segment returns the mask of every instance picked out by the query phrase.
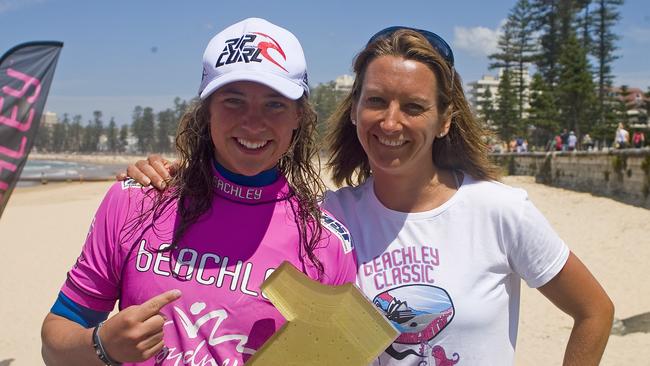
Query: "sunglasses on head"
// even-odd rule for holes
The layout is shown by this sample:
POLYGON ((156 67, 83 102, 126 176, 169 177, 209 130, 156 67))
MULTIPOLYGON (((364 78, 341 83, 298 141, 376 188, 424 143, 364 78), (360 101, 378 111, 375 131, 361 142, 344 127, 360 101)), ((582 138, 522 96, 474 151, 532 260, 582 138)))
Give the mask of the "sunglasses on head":
POLYGON ((443 38, 433 32, 404 26, 391 26, 379 31, 371 37, 367 44, 369 44, 381 38, 391 36, 395 32, 399 30, 409 30, 418 33, 424 37, 430 44, 450 65, 452 68, 454 65, 454 56, 451 48, 443 38))

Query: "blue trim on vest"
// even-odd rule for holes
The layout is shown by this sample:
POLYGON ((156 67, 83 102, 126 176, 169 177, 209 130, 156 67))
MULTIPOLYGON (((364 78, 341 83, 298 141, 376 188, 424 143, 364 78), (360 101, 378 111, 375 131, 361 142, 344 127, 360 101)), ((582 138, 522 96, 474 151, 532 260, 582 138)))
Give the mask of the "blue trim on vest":
POLYGON ((86 328, 92 328, 108 318, 109 312, 101 312, 87 308, 76 303, 60 291, 57 298, 57 299, 50 312, 75 322, 86 328))
POLYGON ((232 182, 239 185, 251 187, 261 187, 269 185, 273 183, 278 179, 279 173, 277 166, 253 176, 248 176, 239 174, 232 172, 220 164, 214 158, 213 162, 216 169, 223 177, 232 182))

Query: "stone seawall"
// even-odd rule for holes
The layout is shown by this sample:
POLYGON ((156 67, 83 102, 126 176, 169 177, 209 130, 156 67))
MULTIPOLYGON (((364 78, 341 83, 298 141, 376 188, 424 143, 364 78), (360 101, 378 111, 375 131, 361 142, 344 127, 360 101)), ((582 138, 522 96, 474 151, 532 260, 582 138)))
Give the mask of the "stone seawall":
POLYGON ((504 168, 504 172, 510 175, 524 175, 535 176, 536 182, 583 192, 589 192, 597 195, 606 196, 627 203, 646 208, 650 208, 650 148, 640 149, 614 150, 606 152, 589 152, 583 151, 577 152, 523 153, 508 153, 491 155, 495 162, 504 168))

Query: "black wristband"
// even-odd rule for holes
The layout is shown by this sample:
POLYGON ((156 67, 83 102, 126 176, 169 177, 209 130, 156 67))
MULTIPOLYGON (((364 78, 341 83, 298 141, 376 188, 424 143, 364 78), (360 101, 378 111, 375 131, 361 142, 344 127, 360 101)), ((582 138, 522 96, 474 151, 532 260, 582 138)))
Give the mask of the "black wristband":
POLYGON ((92 341, 93 347, 98 358, 102 361, 105 366, 118 366, 122 365, 122 364, 111 359, 108 355, 102 343, 98 333, 99 329, 103 326, 103 322, 100 322, 94 329, 92 335, 92 341))

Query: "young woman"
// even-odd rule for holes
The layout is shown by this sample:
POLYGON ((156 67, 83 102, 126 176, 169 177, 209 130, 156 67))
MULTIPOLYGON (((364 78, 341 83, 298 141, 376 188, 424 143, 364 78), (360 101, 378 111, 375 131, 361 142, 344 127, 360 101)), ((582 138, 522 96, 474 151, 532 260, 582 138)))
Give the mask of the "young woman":
POLYGON ((166 191, 145 190, 130 180, 116 184, 108 192, 95 217, 82 252, 62 288, 57 301, 43 323, 43 357, 47 365, 115 365, 122 364, 155 365, 241 365, 284 323, 284 319, 260 291, 260 284, 284 261, 288 261, 311 277, 327 284, 341 284, 355 280, 356 267, 347 233, 337 221, 319 209, 316 199, 320 191, 320 181, 309 160, 315 155, 313 140, 316 116, 307 101, 308 88, 303 50, 293 34, 262 19, 250 18, 226 28, 212 39, 204 54, 200 101, 184 115, 176 142, 181 157, 177 173, 166 191), (105 320, 118 300, 119 312, 105 320))
MULTIPOLYGON (((453 53, 447 43, 435 33, 404 27, 391 27, 376 33, 353 62, 356 78, 352 90, 333 117, 327 145, 331 153, 329 162, 335 183, 350 185, 327 195, 323 205, 346 224, 354 238, 358 263, 357 282, 361 289, 401 332, 400 338, 376 360, 375 365, 513 365, 518 323, 521 278, 544 295, 575 320, 564 358, 564 365, 597 365, 607 342, 613 315, 613 305, 604 291, 587 269, 558 236, 528 198, 526 192, 497 182, 497 169, 488 161, 486 133, 473 116, 463 92, 461 79, 455 70, 453 53)), ((158 182, 162 179, 146 161, 129 167, 129 175, 146 181, 142 171, 151 175, 151 181, 158 182)), ((160 160, 152 157, 149 164, 160 165, 160 160)))

